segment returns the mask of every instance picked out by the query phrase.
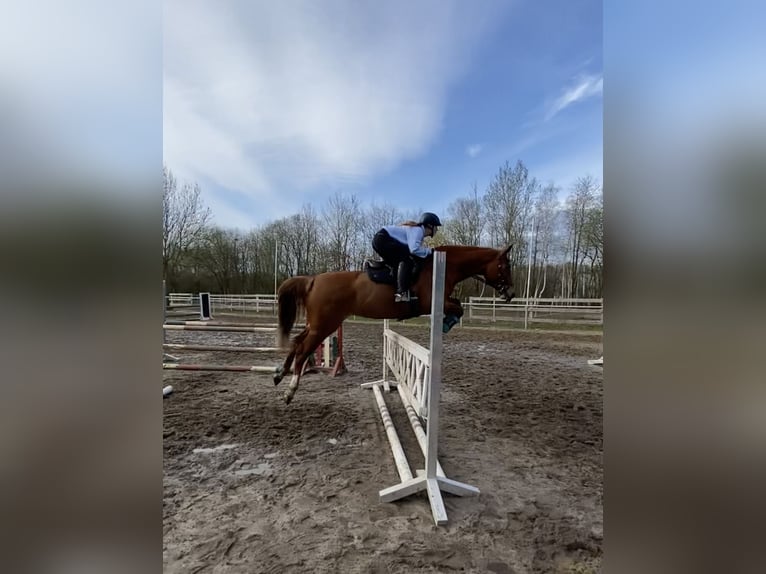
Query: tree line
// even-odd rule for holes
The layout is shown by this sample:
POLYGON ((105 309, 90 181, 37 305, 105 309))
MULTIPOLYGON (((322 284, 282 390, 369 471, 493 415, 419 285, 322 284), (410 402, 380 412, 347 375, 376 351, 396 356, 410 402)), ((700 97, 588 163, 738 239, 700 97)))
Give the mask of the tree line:
MULTIPOLYGON (((355 194, 336 193, 317 206, 305 204, 298 213, 262 225, 248 231, 231 230, 212 224, 212 212, 203 204, 201 187, 196 182, 179 182, 167 165, 163 172, 163 272, 169 291, 229 293, 271 293, 279 282, 290 276, 341 270, 360 270, 365 259, 374 255, 371 245, 372 236, 381 226, 419 218, 419 211, 404 211, 388 203, 364 205, 355 194)), ((560 189, 551 184, 544 185, 531 175, 522 161, 501 166, 484 191, 475 184, 465 196, 453 201, 441 216, 444 226, 430 241, 432 245, 451 244, 502 246, 512 242, 511 258, 516 296, 525 296, 528 288, 532 297, 603 297, 603 197, 601 185, 590 174, 579 178, 561 202, 560 189)), ((479 281, 468 281, 459 286, 457 296, 492 295, 479 281)))

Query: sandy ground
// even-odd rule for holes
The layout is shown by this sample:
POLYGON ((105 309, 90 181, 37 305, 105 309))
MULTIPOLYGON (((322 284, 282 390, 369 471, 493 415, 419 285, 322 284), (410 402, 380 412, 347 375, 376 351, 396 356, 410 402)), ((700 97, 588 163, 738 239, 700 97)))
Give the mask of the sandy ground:
MULTIPOLYGON (((479 487, 480 496, 462 498, 445 494, 449 525, 435 527, 425 492, 393 503, 378 502, 378 491, 399 481, 372 392, 358 384, 380 378, 382 367, 382 324, 346 324, 344 342, 349 373, 334 379, 321 374, 307 375, 290 406, 282 402, 283 384, 276 388, 266 375, 217 372, 164 371, 164 384, 172 384, 175 392, 164 400, 164 568, 167 573, 339 572, 343 573, 494 572, 600 572, 602 548, 603 372, 586 361, 602 355, 601 334, 571 335, 455 328, 444 340, 443 390, 440 423, 440 461, 448 477, 479 487)), ((167 332, 167 342, 231 343, 246 345, 271 343, 260 335, 233 333, 167 332)), ((396 392, 385 395, 413 469, 423 468, 423 459, 396 392)), ((187 352, 187 362, 277 364, 278 359, 235 353, 187 352)), ((427 345, 427 330, 395 324, 396 331, 427 345)))

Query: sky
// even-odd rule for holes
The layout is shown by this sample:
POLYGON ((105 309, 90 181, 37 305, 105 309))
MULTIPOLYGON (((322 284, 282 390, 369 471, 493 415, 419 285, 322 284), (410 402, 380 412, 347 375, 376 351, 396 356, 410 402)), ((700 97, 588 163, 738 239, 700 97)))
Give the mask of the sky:
POLYGON ((163 19, 163 159, 178 179, 198 182, 217 225, 246 229, 298 212, 306 202, 318 207, 334 193, 356 194, 363 203, 392 203, 406 213, 426 210, 445 215, 449 203, 470 193, 474 182, 482 192, 504 162, 523 161, 537 180, 558 185, 564 198, 577 178, 587 174, 602 180, 602 9, 599 0, 560 0, 556 2, 427 0, 377 3, 333 0, 280 2, 165 0, 163 19))

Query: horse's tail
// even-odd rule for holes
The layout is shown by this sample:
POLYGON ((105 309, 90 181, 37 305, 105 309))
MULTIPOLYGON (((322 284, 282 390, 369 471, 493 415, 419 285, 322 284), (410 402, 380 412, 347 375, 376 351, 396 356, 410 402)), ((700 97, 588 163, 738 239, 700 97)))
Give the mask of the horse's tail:
POLYGON ((278 313, 277 346, 282 349, 288 348, 288 340, 290 332, 295 322, 299 309, 304 307, 305 303, 305 299, 313 284, 314 278, 310 276, 297 276, 285 280, 280 286, 278 292, 278 313))

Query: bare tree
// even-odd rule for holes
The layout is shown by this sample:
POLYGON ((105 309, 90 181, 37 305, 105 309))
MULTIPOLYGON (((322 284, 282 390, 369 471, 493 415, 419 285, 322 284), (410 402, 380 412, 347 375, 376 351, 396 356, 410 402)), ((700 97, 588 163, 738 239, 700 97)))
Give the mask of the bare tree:
POLYGON ((313 274, 321 270, 321 260, 322 256, 319 231, 320 227, 319 220, 316 213, 311 205, 305 204, 300 213, 278 221, 280 252, 279 264, 284 265, 284 269, 288 275, 298 275, 313 274))
POLYGON ((584 232, 585 240, 585 257, 589 262, 589 279, 588 283, 589 291, 585 296, 596 297, 601 297, 603 288, 603 252, 604 247, 603 224, 603 195, 597 192, 599 194, 594 197, 594 205, 588 210, 584 232))
POLYGON ((450 241, 456 244, 469 245, 480 245, 484 231, 485 223, 483 216, 482 203, 476 183, 474 183, 471 196, 459 198, 450 204, 447 209, 448 218, 445 222, 445 234, 450 241))
POLYGON ((515 247, 511 252, 511 262, 514 267, 519 266, 526 254, 527 239, 525 238, 533 200, 539 188, 539 184, 534 178, 530 178, 527 169, 522 162, 518 161, 512 169, 507 162, 500 169, 490 184, 484 199, 486 218, 491 243, 498 246, 513 243, 515 247))
POLYGON ((393 225, 398 224, 407 219, 403 212, 398 208, 388 203, 380 205, 373 203, 368 210, 366 224, 371 236, 380 228, 386 225, 393 225))
POLYGON ((198 184, 185 183, 180 186, 170 170, 165 166, 163 170, 163 244, 162 248, 163 264, 163 277, 172 285, 173 281, 179 270, 179 266, 183 257, 189 253, 190 248, 201 240, 207 224, 211 216, 209 208, 205 207, 202 201, 200 188, 198 184))
POLYGON ((566 217, 568 236, 568 283, 567 288, 569 297, 577 297, 580 280, 580 267, 586 253, 587 242, 586 233, 589 212, 594 206, 595 196, 599 189, 596 181, 590 174, 579 178, 575 183, 571 193, 567 199, 566 217))
POLYGON ((355 263, 356 269, 360 268, 365 258, 370 257, 373 253, 371 244, 374 234, 381 228, 386 225, 392 225, 400 223, 406 219, 403 213, 396 207, 387 203, 381 205, 373 203, 367 210, 362 211, 356 237, 355 263))
MULTIPOLYGON (((457 199, 450 204, 447 209, 447 216, 444 222, 444 231, 436 236, 433 243, 436 245, 444 243, 449 243, 461 245, 481 245, 485 227, 485 219, 483 215, 482 200, 479 196, 477 184, 474 182, 471 195, 457 199)), ((468 282, 464 282, 456 286, 454 294, 459 298, 472 294, 480 293, 484 285, 475 279, 468 282)))
POLYGON ((202 240, 195 250, 195 259, 199 268, 207 272, 213 280, 217 292, 226 294, 238 290, 236 286, 241 258, 238 249, 239 238, 235 232, 215 227, 207 229, 202 240))
POLYGON ((257 231, 258 239, 256 261, 257 276, 256 281, 258 288, 255 292, 272 292, 274 288, 274 279, 276 274, 277 284, 291 274, 287 268, 286 263, 284 235, 286 230, 285 220, 269 223, 257 231))
POLYGON ((326 248, 328 259, 325 266, 330 270, 349 270, 352 265, 352 249, 357 230, 360 224, 360 206, 356 195, 345 196, 339 192, 328 199, 322 211, 322 218, 325 225, 324 229, 326 241, 326 248))
POLYGON ((258 277, 262 263, 260 252, 262 237, 258 229, 250 231, 241 238, 241 242, 239 248, 239 253, 241 257, 241 261, 242 285, 241 286, 242 292, 249 293, 258 293, 258 277))
POLYGON ((534 291, 534 297, 540 297, 546 290, 548 279, 548 269, 554 249, 556 234, 556 225, 560 210, 558 198, 559 189, 552 184, 550 184, 541 189, 534 206, 534 227, 533 231, 534 241, 533 247, 534 291))

